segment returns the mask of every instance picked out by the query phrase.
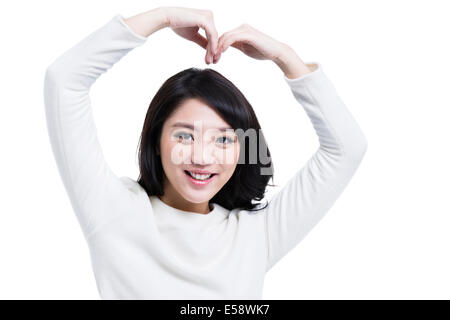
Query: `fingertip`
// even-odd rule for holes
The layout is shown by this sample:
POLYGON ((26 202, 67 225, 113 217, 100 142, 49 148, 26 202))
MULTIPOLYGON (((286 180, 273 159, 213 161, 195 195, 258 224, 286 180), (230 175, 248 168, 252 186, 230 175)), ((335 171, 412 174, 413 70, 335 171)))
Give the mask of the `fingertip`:
POLYGON ((220 53, 216 55, 215 54, 213 62, 216 63, 218 62, 220 57, 220 53))

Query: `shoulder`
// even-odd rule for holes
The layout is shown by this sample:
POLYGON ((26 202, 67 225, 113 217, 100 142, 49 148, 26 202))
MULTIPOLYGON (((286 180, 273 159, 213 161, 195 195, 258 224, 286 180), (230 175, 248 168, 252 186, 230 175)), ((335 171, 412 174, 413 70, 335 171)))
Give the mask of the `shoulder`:
POLYGON ((136 195, 140 195, 142 192, 146 192, 145 191, 139 183, 135 180, 127 176, 123 176, 119 178, 119 179, 124 187, 134 194, 136 195))

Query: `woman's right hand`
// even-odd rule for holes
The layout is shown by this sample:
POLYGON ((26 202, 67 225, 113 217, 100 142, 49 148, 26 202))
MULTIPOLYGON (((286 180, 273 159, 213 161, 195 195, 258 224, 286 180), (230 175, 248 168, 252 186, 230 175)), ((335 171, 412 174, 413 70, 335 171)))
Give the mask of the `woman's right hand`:
POLYGON ((176 34, 186 39, 196 43, 206 50, 205 61, 208 64, 213 62, 213 56, 217 53, 218 35, 214 22, 212 11, 208 10, 178 7, 163 7, 161 8, 165 13, 168 25, 176 34), (206 32, 206 38, 201 35, 198 31, 201 27, 206 32))

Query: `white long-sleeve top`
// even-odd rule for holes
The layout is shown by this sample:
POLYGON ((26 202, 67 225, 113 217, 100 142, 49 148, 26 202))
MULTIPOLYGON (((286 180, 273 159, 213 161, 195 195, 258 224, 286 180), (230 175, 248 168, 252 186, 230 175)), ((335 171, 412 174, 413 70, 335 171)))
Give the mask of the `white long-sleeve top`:
POLYGON ((265 209, 254 212, 236 209, 230 211, 215 203, 209 215, 182 211, 169 206, 155 196, 149 196, 133 178, 116 176, 105 161, 97 135, 89 95, 91 84, 132 49, 145 43, 147 38, 136 33, 125 23, 122 15, 117 14, 112 19, 57 58, 48 68, 45 75, 44 92, 46 118, 51 145, 63 183, 88 245, 97 286, 101 299, 261 299, 265 273, 303 239, 325 214, 346 187, 359 165, 366 151, 367 140, 325 74, 319 62, 315 71, 292 80, 283 75, 295 98, 307 113, 319 138, 320 146, 305 165, 274 195, 265 209))

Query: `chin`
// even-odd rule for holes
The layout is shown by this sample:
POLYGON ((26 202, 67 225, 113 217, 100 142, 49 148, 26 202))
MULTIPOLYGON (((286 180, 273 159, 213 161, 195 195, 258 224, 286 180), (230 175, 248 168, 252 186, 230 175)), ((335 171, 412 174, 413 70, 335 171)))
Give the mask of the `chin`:
POLYGON ((208 201, 211 200, 212 197, 202 195, 198 194, 182 194, 183 198, 192 203, 203 203, 208 201))
POLYGON ((213 197, 214 193, 212 189, 211 188, 202 190, 196 190, 192 189, 188 186, 179 191, 180 195, 186 200, 192 203, 203 203, 208 201, 213 197))

